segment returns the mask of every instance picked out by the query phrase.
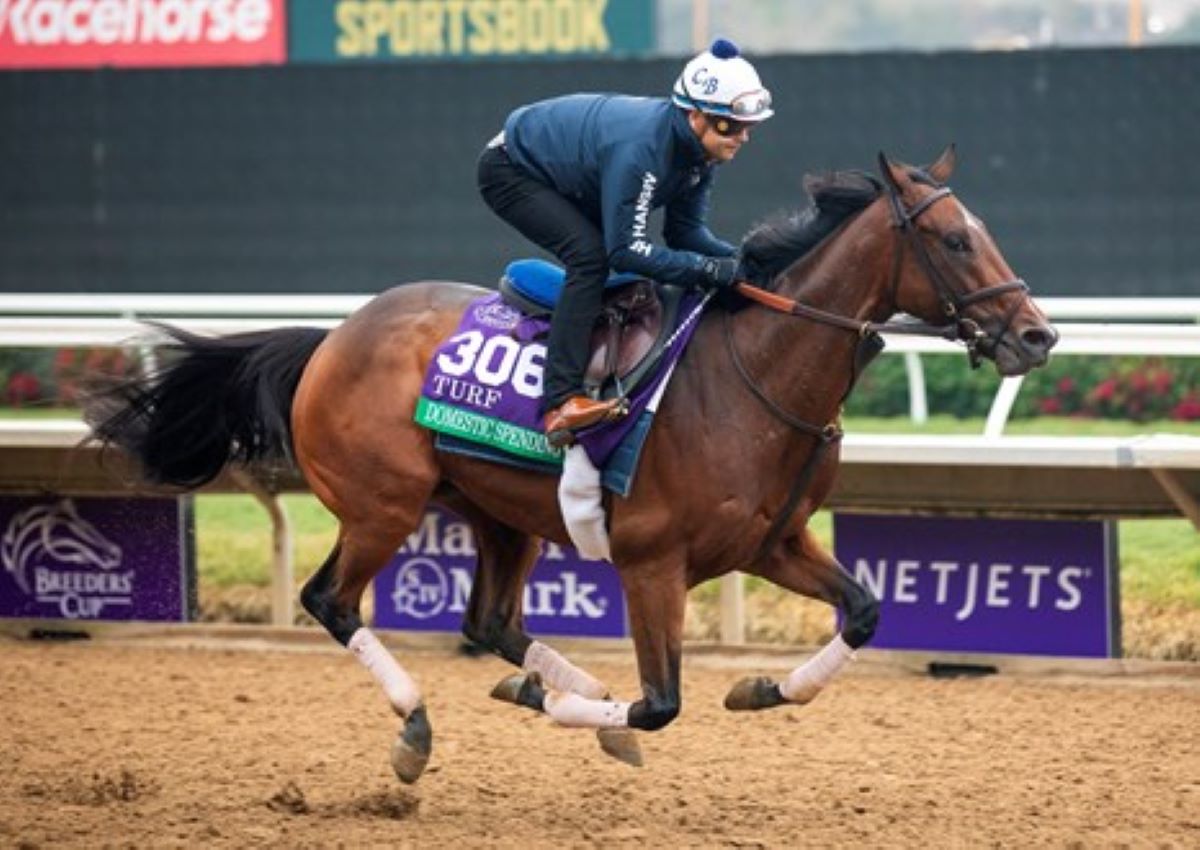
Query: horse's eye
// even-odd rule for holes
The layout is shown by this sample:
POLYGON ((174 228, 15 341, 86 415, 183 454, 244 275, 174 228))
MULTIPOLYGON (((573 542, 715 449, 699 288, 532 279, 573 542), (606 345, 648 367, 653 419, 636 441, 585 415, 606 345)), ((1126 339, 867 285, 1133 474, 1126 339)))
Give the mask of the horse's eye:
POLYGON ((950 250, 957 253, 968 253, 971 249, 971 244, 968 237, 964 234, 960 232, 953 232, 943 236, 943 244, 950 250))

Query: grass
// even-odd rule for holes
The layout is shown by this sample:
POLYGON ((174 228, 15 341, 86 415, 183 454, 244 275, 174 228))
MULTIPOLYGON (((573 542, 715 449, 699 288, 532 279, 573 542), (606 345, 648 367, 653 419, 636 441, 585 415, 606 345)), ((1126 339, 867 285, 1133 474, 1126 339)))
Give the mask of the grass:
MULTIPOLYGON (((1122 598, 1129 601, 1200 609, 1200 547, 1195 529, 1185 519, 1140 519, 1119 522, 1122 598)), ((198 568, 202 584, 217 587, 244 585, 264 586, 270 582, 270 526, 265 511, 248 495, 204 495, 196 498, 198 568)), ((334 542, 337 523, 311 495, 287 495, 283 500, 293 527, 295 561, 298 578, 307 576, 323 562, 334 542)), ((1040 418, 1010 421, 1005 433, 1071 436, 1125 436, 1161 432, 1200 436, 1200 424, 1169 421, 1147 423, 1057 418, 1040 418)), ((962 420, 936 415, 920 427, 905 419, 853 417, 843 423, 849 433, 885 433, 980 434, 984 428, 981 419, 962 420)), ((58 408, 0 409, 0 417, 26 419, 74 418, 78 411, 58 408)), ((823 511, 813 518, 813 528, 827 547, 832 545, 831 515, 823 511)), ((715 582, 698 589, 699 594, 717 593, 715 582)), ((747 585, 753 590, 759 582, 751 578, 747 585)))
MULTIPOLYGON (((1122 599, 1158 606, 1179 606, 1200 610, 1200 548, 1197 544, 1197 532, 1183 519, 1138 519, 1119 522, 1122 599)), ((248 495, 204 495, 196 498, 198 568, 202 584, 224 588, 244 584, 264 586, 270 582, 270 527, 265 511, 248 495)), ((322 563, 332 547, 336 533, 336 522, 312 496, 287 494, 283 501, 292 523, 297 578, 306 577, 322 563)), ((824 510, 813 518, 812 527, 825 546, 832 548, 832 515, 824 510)), ((715 581, 696 590, 702 597, 718 593, 715 581)), ((766 583, 751 577, 746 586, 753 591, 766 583)))

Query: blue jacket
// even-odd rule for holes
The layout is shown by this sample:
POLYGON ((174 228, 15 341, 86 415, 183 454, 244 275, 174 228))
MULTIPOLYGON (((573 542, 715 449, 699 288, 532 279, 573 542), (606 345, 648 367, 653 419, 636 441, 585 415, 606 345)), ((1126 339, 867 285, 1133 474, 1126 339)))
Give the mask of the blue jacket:
POLYGON ((703 148, 687 122, 686 112, 667 100, 614 95, 576 94, 535 103, 515 110, 504 123, 505 145, 511 161, 574 202, 602 231, 613 270, 641 274, 663 282, 692 285, 707 279, 700 269, 706 256, 732 256, 735 247, 715 237, 704 223, 715 166, 706 162, 703 148), (663 233, 666 247, 653 242, 649 233, 649 212, 665 206, 663 233))

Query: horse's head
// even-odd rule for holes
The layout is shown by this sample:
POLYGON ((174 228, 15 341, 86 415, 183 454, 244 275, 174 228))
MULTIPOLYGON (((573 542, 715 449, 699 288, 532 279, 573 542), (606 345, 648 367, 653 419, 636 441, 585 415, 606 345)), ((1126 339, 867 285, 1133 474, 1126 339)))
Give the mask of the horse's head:
POLYGON ((110 541, 91 523, 81 517, 71 499, 63 499, 43 515, 41 526, 41 542, 46 554, 58 562, 68 564, 90 565, 105 570, 112 570, 121 565, 122 553, 121 547, 110 541))
POLYGON ((1025 282, 1016 277, 983 223, 958 200, 946 184, 956 162, 952 145, 931 165, 920 169, 894 162, 880 152, 879 163, 892 222, 900 235, 891 281, 894 307, 931 323, 955 327, 958 337, 967 343, 974 366, 981 355, 993 361, 1001 375, 1021 375, 1045 363, 1059 335, 1029 295, 1025 282))

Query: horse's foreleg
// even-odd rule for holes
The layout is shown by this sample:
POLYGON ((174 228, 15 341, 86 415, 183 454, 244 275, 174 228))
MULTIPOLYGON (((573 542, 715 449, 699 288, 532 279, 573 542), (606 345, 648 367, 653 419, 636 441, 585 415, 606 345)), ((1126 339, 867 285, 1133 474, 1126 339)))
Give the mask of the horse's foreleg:
POLYGON ((853 652, 868 642, 874 633, 878 617, 878 602, 868 590, 851 576, 815 539, 805 527, 795 536, 782 541, 773 556, 755 573, 782 587, 808 597, 822 600, 840 609, 844 616, 844 627, 826 646, 778 683, 766 677, 748 678, 741 681, 727 695, 724 706, 731 710, 755 710, 788 703, 805 704, 815 698, 853 657, 853 652))
POLYGON ((404 728, 392 747, 391 762, 396 775, 405 783, 415 782, 424 770, 431 753, 432 733, 420 692, 416 683, 361 619, 359 605, 365 586, 394 553, 400 541, 392 534, 382 537, 369 537, 370 544, 359 542, 354 535, 343 528, 337 544, 323 565, 306 583, 301 594, 302 604, 342 645, 346 646, 382 687, 393 709, 404 721, 404 728))
POLYGON ((622 575, 643 692, 643 698, 631 703, 544 688, 537 679, 525 678, 516 699, 519 703, 543 711, 562 726, 606 729, 636 729, 652 731, 665 727, 678 715, 681 705, 680 668, 686 589, 681 568, 666 568, 658 570, 626 571, 622 575))
MULTIPOLYGON (((573 664, 554 649, 530 637, 523 627, 522 598, 525 585, 539 552, 539 540, 495 521, 468 504, 453 504, 454 509, 471 523, 476 535, 478 551, 478 567, 463 625, 463 633, 475 643, 521 668, 525 675, 515 674, 500 682, 492 692, 494 698, 540 709, 540 700, 530 696, 531 689, 544 685, 556 691, 578 694, 593 700, 606 699, 610 693, 609 687, 587 671, 573 664)), ((603 751, 635 767, 643 764, 640 748, 632 733, 618 730, 599 730, 598 737, 603 751)))

